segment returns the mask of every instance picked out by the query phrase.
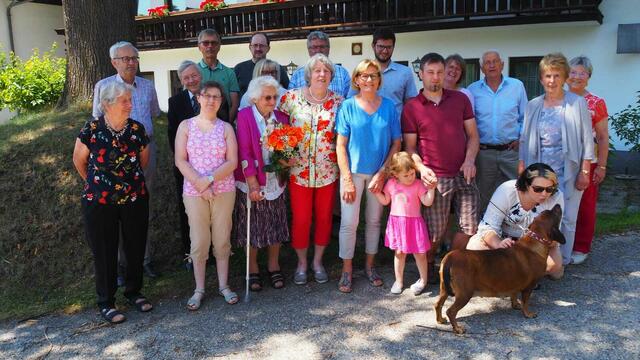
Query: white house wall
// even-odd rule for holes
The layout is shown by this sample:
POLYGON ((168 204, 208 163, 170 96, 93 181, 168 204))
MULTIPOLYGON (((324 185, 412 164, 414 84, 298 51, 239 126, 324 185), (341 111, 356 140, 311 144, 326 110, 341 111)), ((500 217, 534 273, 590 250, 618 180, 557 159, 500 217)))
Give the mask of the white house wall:
MULTIPOLYGON (((505 62, 505 75, 509 72, 508 57, 541 56, 551 52, 561 51, 569 58, 583 54, 590 57, 594 66, 594 73, 589 86, 591 91, 605 98, 611 115, 635 101, 635 94, 640 88, 640 54, 616 54, 617 24, 640 23, 640 0, 604 0, 600 7, 604 15, 603 25, 594 22, 545 24, 474 28, 397 34, 397 38, 394 59, 412 61, 428 52, 434 51, 445 55, 458 53, 465 58, 478 58, 487 48, 500 51, 505 62)), ((141 71, 153 71, 162 110, 167 110, 170 93, 169 70, 175 70, 180 62, 185 59, 199 61, 201 56, 196 47, 187 49, 147 51, 141 53, 141 71)), ((331 38, 331 59, 351 70, 364 58, 372 58, 371 36, 331 38), (351 56, 351 44, 355 42, 363 43, 363 56, 351 56)), ((291 61, 302 66, 308 59, 305 40, 272 41, 269 57, 283 64, 287 64, 291 61)), ((250 55, 247 44, 222 45, 219 57, 223 64, 232 67, 238 62, 246 60, 250 55)), ((622 149, 621 143, 615 140, 617 147, 622 149)), ((416 77, 417 86, 421 86, 416 77)))

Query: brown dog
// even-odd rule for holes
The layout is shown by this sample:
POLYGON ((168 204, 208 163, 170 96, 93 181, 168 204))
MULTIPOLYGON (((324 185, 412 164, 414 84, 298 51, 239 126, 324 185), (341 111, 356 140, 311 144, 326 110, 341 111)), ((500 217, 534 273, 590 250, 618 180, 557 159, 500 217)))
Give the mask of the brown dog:
POLYGON ((455 250, 446 255, 441 263, 440 272, 440 296, 435 306, 436 318, 437 322, 441 324, 446 323, 441 314, 442 307, 448 296, 455 296, 455 301, 447 310, 447 315, 455 333, 464 334, 464 328, 457 323, 456 318, 457 312, 466 305, 473 296, 490 297, 503 297, 510 296, 513 309, 521 309, 526 318, 535 318, 536 314, 528 310, 528 304, 531 293, 540 278, 544 277, 550 247, 554 246, 553 241, 564 244, 566 240, 559 229, 562 213, 561 206, 557 205, 551 210, 542 211, 539 216, 535 218, 528 231, 510 248, 483 251, 461 250, 455 250), (522 302, 520 306, 517 297, 517 293, 521 293, 522 302))

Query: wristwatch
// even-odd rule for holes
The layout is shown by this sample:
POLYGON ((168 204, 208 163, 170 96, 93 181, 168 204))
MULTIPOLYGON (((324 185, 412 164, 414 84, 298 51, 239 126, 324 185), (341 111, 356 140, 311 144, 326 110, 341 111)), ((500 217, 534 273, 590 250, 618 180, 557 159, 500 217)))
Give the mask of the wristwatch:
POLYGON ((211 186, 214 182, 214 178, 213 175, 209 175, 207 178, 210 183, 211 186))
POLYGON ((597 167, 602 170, 607 170, 607 167, 602 165, 598 165, 597 167))
POLYGON ((581 169, 581 172, 585 175, 589 175, 590 171, 589 173, 589 170, 581 169))

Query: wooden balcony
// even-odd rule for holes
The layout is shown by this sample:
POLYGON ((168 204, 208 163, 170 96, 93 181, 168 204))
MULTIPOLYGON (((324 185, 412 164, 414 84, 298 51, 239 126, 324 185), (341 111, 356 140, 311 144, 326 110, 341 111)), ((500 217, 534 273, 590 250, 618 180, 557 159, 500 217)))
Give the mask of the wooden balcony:
POLYGON ((333 36, 342 36, 371 34, 376 27, 389 26, 397 32, 404 32, 491 26, 583 21, 595 21, 602 23, 603 16, 599 9, 600 0, 382 0, 343 0, 339 1, 295 0, 282 3, 263 4, 259 3, 238 4, 214 12, 204 12, 200 10, 190 10, 173 13, 169 16, 161 19, 146 17, 137 17, 137 45, 141 50, 175 48, 196 46, 198 32, 206 28, 214 28, 223 35, 223 40, 226 44, 247 42, 251 34, 258 31, 267 32, 272 40, 304 39, 310 30, 322 30, 333 36))

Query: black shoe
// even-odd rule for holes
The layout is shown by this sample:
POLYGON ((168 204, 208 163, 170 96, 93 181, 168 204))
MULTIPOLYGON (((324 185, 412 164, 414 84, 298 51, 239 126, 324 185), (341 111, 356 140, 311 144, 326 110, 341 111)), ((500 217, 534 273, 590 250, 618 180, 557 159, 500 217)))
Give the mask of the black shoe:
POLYGON ((147 264, 143 266, 144 274, 146 276, 150 278, 155 278, 159 277, 159 273, 155 272, 151 264, 147 264))

